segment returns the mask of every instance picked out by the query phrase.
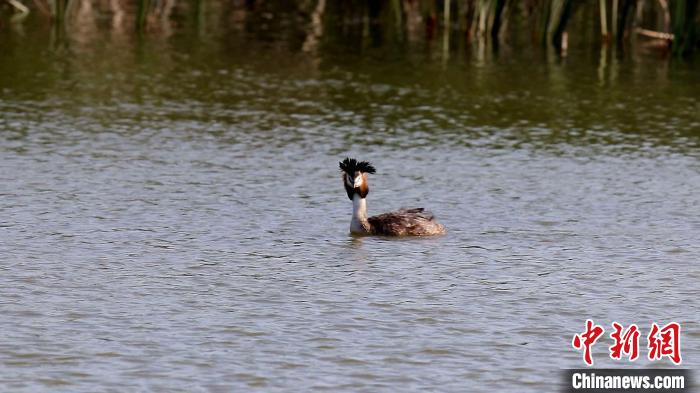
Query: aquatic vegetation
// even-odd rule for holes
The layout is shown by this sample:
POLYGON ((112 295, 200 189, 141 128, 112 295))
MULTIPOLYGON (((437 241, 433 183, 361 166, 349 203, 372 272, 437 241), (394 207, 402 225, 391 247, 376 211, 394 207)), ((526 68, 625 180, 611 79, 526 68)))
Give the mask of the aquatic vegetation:
POLYGON ((641 45, 672 49, 673 53, 680 56, 692 53, 700 47, 700 11, 697 0, 600 0, 596 2, 579 0, 398 0, 329 2, 325 0, 268 1, 250 0, 225 1, 221 0, 207 1, 208 18, 204 16, 204 0, 1 0, 5 5, 2 17, 9 17, 22 24, 27 14, 41 14, 49 23, 71 25, 85 23, 86 16, 76 17, 79 9, 92 11, 94 20, 117 19, 112 25, 129 23, 135 31, 152 33, 169 30, 167 24, 189 18, 200 27, 207 23, 239 23, 245 28, 257 25, 273 29, 277 12, 290 12, 299 16, 290 28, 307 36, 305 49, 322 43, 325 36, 340 28, 345 34, 360 26, 360 34, 375 40, 390 37, 399 41, 410 41, 422 36, 429 41, 441 36, 446 50, 462 43, 489 42, 497 49, 499 44, 512 45, 524 36, 529 36, 534 47, 554 48, 561 53, 566 53, 569 40, 583 41, 590 46, 630 46, 639 38, 641 45), (592 28, 600 32, 598 37, 587 34, 592 28))
POLYGON ((674 3, 673 10, 671 14, 671 18, 673 27, 674 42, 673 49, 674 53, 681 55, 691 52, 697 46, 698 40, 697 32, 698 28, 697 16, 698 12, 698 0, 677 0, 672 3, 674 3))

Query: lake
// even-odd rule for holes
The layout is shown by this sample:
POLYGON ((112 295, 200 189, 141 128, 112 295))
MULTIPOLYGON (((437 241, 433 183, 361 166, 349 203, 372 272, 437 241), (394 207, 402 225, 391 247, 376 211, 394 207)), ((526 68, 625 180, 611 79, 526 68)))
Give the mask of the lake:
POLYGON ((622 53, 572 46, 566 57, 516 48, 453 48, 446 53, 438 42, 419 39, 410 45, 350 33, 315 42, 289 26, 291 15, 274 27, 253 29, 239 22, 202 28, 174 23, 169 30, 138 36, 123 29, 85 24, 63 37, 36 20, 0 32, 0 384, 11 392, 204 391, 537 392, 558 390, 561 368, 586 367, 571 341, 589 318, 606 328, 605 337, 592 349, 596 367, 672 367, 670 360, 646 361, 646 336, 652 323, 681 323, 683 368, 700 368, 700 240, 700 76, 696 62, 662 59, 653 52, 622 53), (402 207, 427 207, 448 228, 446 236, 412 239, 358 238, 348 235, 352 206, 343 189, 337 162, 348 156, 373 162, 378 174, 370 176, 369 213, 376 214, 402 207), (639 325, 641 358, 634 363, 609 359, 611 322, 639 325))

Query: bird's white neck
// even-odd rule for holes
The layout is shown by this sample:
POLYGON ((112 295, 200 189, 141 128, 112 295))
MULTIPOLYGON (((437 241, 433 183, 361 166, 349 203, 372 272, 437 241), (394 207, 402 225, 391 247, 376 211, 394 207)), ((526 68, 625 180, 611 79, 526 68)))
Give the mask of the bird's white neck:
POLYGON ((358 194, 353 194, 353 214, 351 222, 350 229, 351 233, 361 234, 368 233, 370 228, 369 223, 367 219, 367 204, 365 198, 361 198, 358 194))

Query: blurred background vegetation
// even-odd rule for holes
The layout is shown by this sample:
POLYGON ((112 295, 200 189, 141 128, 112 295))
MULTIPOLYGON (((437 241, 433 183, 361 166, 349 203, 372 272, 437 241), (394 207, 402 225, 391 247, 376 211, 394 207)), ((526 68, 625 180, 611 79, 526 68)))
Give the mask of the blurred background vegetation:
POLYGON ((186 25, 199 35, 211 30, 254 32, 256 38, 264 41, 267 34, 283 34, 302 51, 313 52, 329 40, 359 42, 368 45, 389 41, 405 48, 417 42, 433 44, 447 52, 467 47, 491 48, 495 50, 527 49, 552 51, 565 57, 570 47, 613 48, 623 51, 635 47, 653 51, 665 57, 688 57, 700 48, 700 11, 696 0, 447 0, 104 0, 0 0, 0 29, 22 34, 27 29, 51 27, 57 40, 69 37, 79 40, 82 35, 92 35, 96 32, 138 36, 167 36, 186 25))

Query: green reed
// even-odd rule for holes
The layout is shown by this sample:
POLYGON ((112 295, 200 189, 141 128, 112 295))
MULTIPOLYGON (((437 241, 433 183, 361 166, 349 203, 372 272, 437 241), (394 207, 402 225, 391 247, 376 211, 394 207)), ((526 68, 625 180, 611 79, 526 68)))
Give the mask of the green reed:
MULTIPOLYGON (((114 13, 108 8, 116 3, 124 10, 138 33, 157 34, 158 28, 147 26, 150 21, 162 21, 172 17, 166 9, 174 8, 178 17, 188 14, 197 20, 204 20, 204 2, 208 12, 232 12, 254 21, 262 21, 259 14, 268 13, 270 9, 295 10, 308 19, 319 1, 325 1, 327 5, 321 23, 330 25, 328 30, 336 29, 335 21, 344 20, 345 30, 352 29, 348 25, 364 19, 365 27, 382 26, 384 32, 404 41, 408 29, 414 33, 423 28, 429 41, 441 35, 449 47, 449 36, 459 34, 466 41, 489 41, 494 45, 511 42, 514 37, 528 36, 527 30, 537 46, 565 49, 568 37, 583 38, 586 26, 596 27, 598 36, 590 44, 625 46, 634 37, 664 43, 677 55, 687 55, 700 48, 700 0, 420 0, 345 0, 337 2, 326 0, 252 0, 234 2, 222 0, 1 0, 10 7, 0 8, 0 18, 28 12, 47 15, 46 20, 59 25, 79 23, 70 19, 71 10, 87 1, 93 3, 90 8, 102 13, 102 19, 114 13), (442 29, 447 33, 437 34, 442 29)), ((304 22, 304 18, 297 18, 298 30, 307 31, 310 20, 304 22)), ((235 19, 224 15, 213 15, 213 19, 224 21, 235 19)))

